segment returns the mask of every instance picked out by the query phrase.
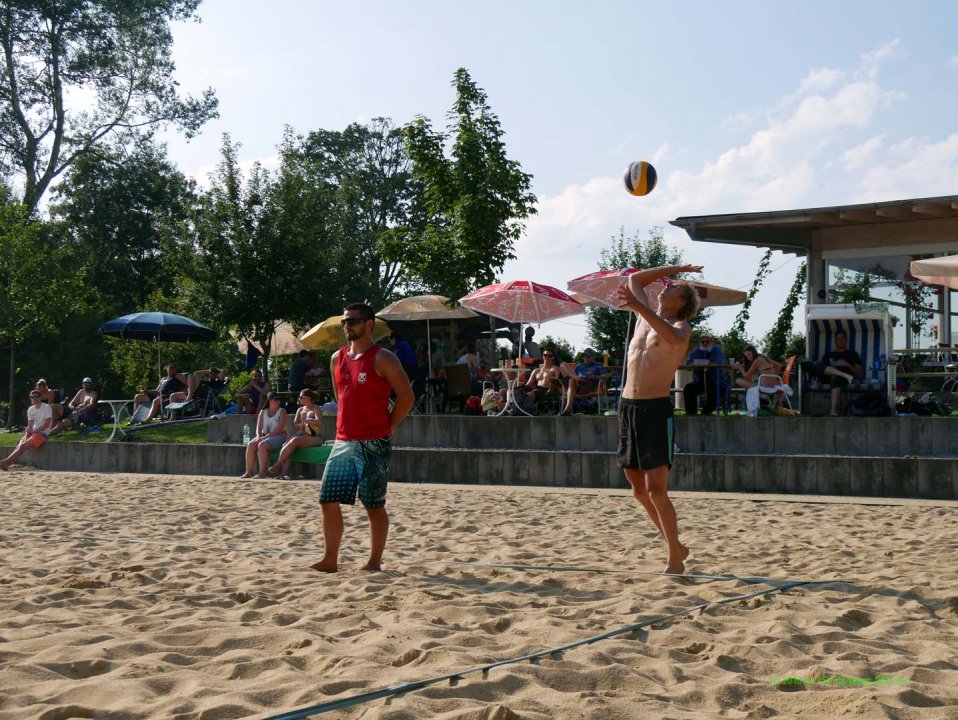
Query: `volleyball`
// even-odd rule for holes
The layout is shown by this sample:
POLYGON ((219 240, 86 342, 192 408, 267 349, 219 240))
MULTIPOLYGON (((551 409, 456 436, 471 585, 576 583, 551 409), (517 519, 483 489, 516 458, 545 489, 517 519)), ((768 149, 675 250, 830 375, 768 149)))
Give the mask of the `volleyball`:
POLYGON ((655 168, 649 163, 645 161, 635 161, 630 163, 624 174, 624 184, 627 191, 634 196, 644 196, 651 192, 655 187, 657 180, 657 174, 655 168))
POLYGON ((304 423, 303 430, 306 435, 313 436, 319 436, 320 432, 319 427, 319 422, 315 420, 309 420, 304 423))

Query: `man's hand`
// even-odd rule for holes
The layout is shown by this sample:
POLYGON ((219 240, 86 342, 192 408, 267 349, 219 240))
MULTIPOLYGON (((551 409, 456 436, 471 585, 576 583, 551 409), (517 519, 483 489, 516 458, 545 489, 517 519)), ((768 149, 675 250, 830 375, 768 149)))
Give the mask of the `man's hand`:
POLYGON ((695 265, 687 264, 676 267, 678 268, 674 271, 677 273, 682 272, 697 273, 701 273, 704 267, 705 266, 699 265, 695 265))
POLYGON ((621 308, 627 307, 633 309, 639 301, 636 296, 627 285, 624 284, 619 286, 616 293, 617 306, 621 308))

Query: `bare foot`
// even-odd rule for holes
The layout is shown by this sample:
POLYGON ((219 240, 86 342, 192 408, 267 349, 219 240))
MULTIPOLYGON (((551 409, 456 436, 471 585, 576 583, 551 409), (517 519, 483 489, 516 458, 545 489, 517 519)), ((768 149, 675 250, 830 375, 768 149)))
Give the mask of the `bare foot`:
POLYGON ((381 571, 382 569, 381 563, 375 563, 369 562, 360 569, 367 571, 381 571))
POLYGON ((267 467, 267 473, 268 475, 272 475, 274 476, 278 474, 279 470, 278 466, 274 465, 267 467))
POLYGON ((254 476, 250 473, 245 473, 240 476, 241 479, 247 479, 252 477, 254 476))
POLYGON ((338 563, 335 561, 327 561, 324 559, 310 566, 310 568, 319 572, 330 573, 334 573, 338 571, 338 563))
POLYGON ((0 462, 0 470, 7 471, 9 469, 7 464, 2 462, 0 462))
POLYGON ((679 562, 677 563, 671 563, 663 570, 663 574, 674 574, 679 575, 684 574, 685 570, 684 562, 679 562))
POLYGON ((258 474, 254 476, 256 480, 257 479, 267 479, 267 476, 263 474, 258 474))

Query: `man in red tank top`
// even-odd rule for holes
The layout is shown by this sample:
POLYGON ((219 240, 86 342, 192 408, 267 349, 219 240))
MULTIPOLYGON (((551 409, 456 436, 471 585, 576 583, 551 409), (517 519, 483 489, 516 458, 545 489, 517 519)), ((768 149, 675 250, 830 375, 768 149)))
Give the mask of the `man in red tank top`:
POLYGON ((323 559, 310 567, 320 572, 337 572, 338 554, 343 532, 342 503, 354 504, 357 492, 366 510, 370 524, 370 555, 364 570, 381 570, 382 558, 388 534, 389 521, 385 506, 388 472, 396 430, 413 405, 414 398, 409 379, 396 355, 373 342, 371 335, 375 320, 372 308, 365 303, 347 305, 341 322, 349 345, 335 352, 331 359, 331 369, 338 408, 336 440, 326 464, 320 492, 325 546, 323 559), (394 391, 396 398, 393 407, 389 410, 389 397, 394 391))

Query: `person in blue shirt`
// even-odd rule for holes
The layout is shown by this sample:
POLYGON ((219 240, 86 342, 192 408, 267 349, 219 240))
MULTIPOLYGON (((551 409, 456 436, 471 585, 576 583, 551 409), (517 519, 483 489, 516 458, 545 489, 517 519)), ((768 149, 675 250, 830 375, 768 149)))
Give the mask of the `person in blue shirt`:
MULTIPOLYGON (((685 411, 687 415, 693 416, 697 414, 699 397, 704 391, 705 395, 705 402, 702 411, 702 415, 711 415, 716 410, 720 393, 729 382, 719 367, 711 369, 697 369, 693 371, 693 380, 684 386, 685 411)), ((703 360, 712 365, 726 365, 726 359, 721 348, 709 334, 702 334, 699 339, 699 346, 690 353, 686 365, 700 365, 703 360)))
POLYGON ((585 394, 595 392, 600 382, 608 376, 608 369, 597 359, 595 351, 591 348, 586 348, 582 353, 583 361, 577 365, 573 376, 569 378, 566 405, 561 414, 567 416, 572 414, 574 400, 577 393, 585 394))

